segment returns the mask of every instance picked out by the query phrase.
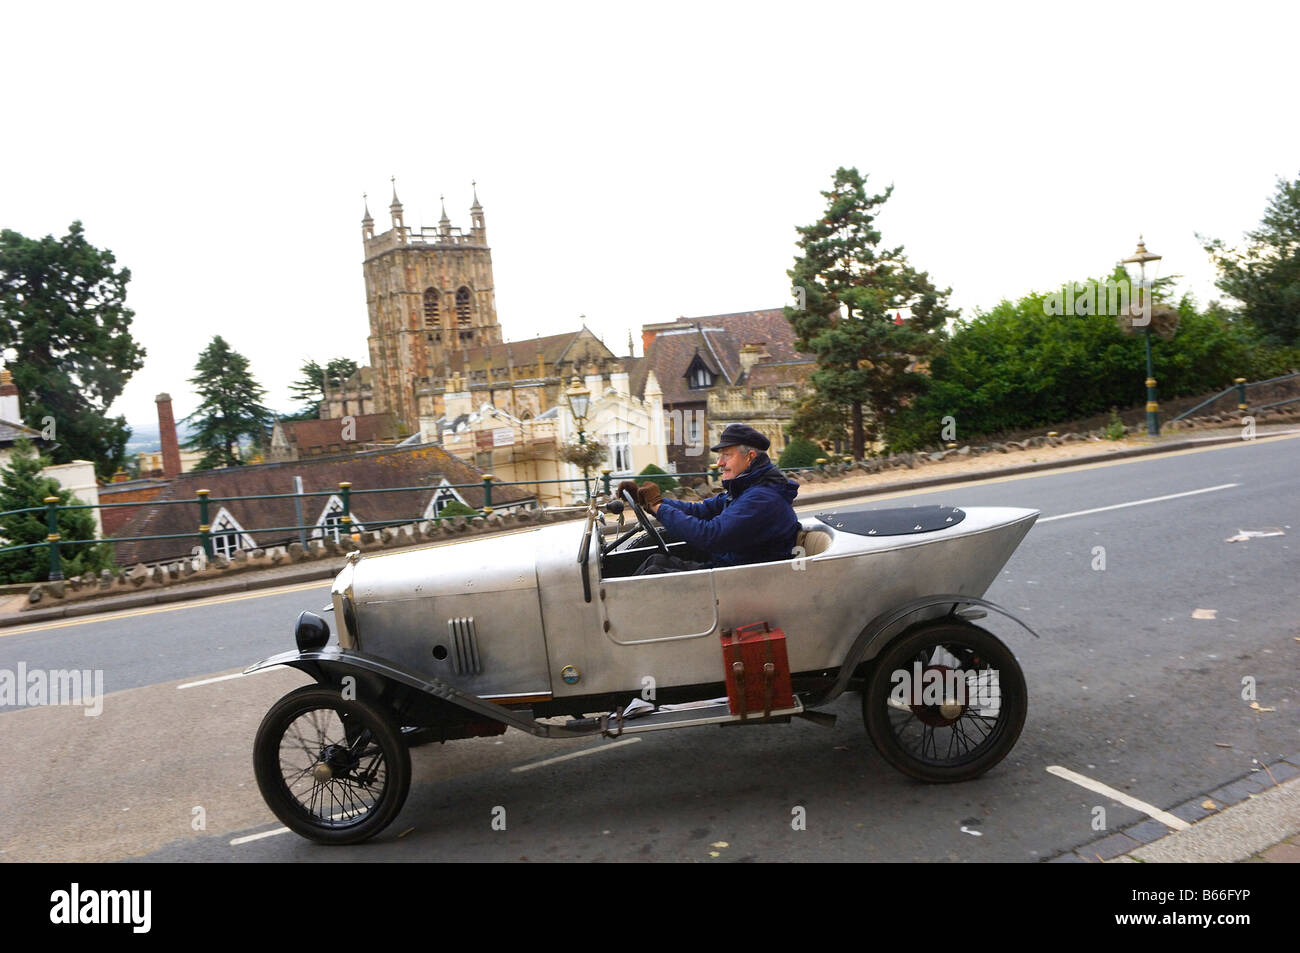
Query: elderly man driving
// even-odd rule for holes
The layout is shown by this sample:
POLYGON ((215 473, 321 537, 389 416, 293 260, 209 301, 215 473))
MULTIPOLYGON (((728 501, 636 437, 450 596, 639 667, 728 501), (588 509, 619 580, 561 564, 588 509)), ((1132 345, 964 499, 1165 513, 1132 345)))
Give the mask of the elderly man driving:
POLYGON ((766 455, 770 440, 752 427, 737 423, 725 427, 718 444, 709 449, 718 453, 718 463, 725 492, 696 504, 662 497, 656 484, 646 481, 638 490, 631 481, 623 481, 618 490, 632 489, 644 508, 655 514, 670 535, 711 556, 708 562, 695 562, 659 553, 651 555, 637 571, 637 575, 720 567, 790 559, 800 525, 792 506, 799 486, 788 480, 766 455))

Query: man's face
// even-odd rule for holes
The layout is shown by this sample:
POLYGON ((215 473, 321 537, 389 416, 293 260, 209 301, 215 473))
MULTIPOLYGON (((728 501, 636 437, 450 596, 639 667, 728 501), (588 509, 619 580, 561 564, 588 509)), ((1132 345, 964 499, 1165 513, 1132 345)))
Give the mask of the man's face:
POLYGON ((727 480, 733 479, 745 471, 757 454, 753 451, 745 452, 738 446, 725 447, 718 452, 718 464, 722 479, 727 480))

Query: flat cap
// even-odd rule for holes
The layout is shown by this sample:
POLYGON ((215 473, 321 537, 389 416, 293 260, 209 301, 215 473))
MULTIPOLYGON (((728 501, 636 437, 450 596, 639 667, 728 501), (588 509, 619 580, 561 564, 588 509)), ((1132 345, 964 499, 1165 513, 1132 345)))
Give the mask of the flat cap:
POLYGON ((750 446, 759 451, 767 451, 770 445, 770 440, 754 428, 744 424, 733 423, 728 425, 723 431, 718 443, 709 449, 715 452, 729 446, 742 445, 750 446))

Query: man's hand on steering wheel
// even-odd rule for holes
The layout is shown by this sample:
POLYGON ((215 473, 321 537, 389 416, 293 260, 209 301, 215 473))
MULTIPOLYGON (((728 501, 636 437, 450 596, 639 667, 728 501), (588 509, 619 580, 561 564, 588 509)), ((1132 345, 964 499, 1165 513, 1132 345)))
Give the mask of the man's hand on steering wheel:
POLYGON ((652 513, 657 515, 657 510, 662 500, 662 495, 658 485, 650 481, 646 481, 641 484, 637 491, 637 498, 641 505, 652 513))
POLYGON ((619 487, 619 497, 631 505, 641 527, 650 537, 663 555, 669 555, 669 551, 662 537, 650 521, 642 506, 643 502, 657 510, 662 498, 657 486, 653 483, 648 481, 638 488, 630 481, 623 481, 619 487))

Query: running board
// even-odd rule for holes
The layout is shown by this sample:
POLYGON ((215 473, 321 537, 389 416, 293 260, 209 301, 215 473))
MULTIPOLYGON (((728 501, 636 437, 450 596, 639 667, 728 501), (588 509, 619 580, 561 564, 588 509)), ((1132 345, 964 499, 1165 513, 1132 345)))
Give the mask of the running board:
POLYGON ((604 715, 599 718, 576 719, 566 724, 567 729, 587 729, 612 737, 661 730, 708 725, 760 724, 778 721, 788 722, 791 716, 807 715, 799 699, 795 698, 793 707, 772 710, 766 718, 760 711, 743 716, 732 714, 727 703, 716 705, 675 710, 660 710, 624 720, 612 715, 604 715))
POLYGON ((833 728, 837 719, 837 715, 824 712, 808 710, 798 713, 796 716, 828 729, 833 728))

